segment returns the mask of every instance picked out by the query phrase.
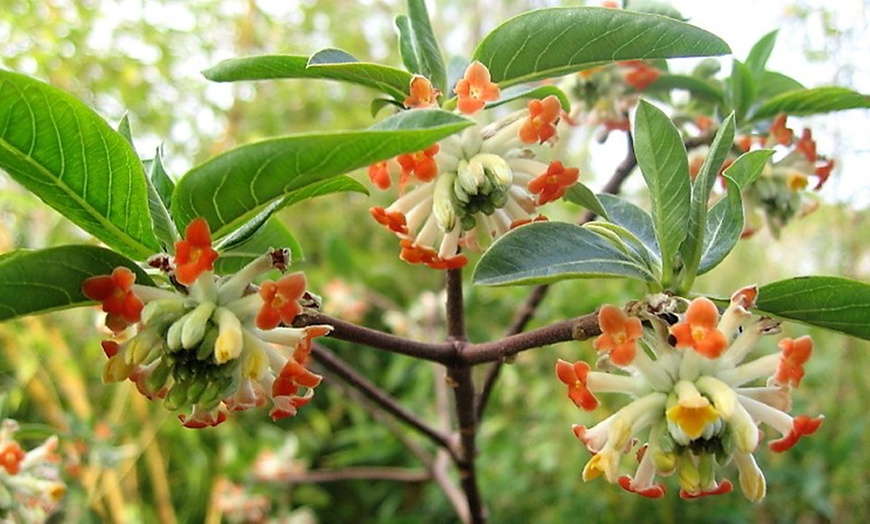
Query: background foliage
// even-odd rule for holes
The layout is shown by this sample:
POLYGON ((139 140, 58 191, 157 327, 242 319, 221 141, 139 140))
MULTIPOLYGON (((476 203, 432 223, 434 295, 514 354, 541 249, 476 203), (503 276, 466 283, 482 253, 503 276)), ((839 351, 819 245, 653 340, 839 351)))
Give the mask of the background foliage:
MULTIPOLYGON (((67 472, 73 480, 64 518, 69 521, 133 520, 170 522, 231 521, 217 502, 220 485, 227 479, 242 486, 249 502, 264 494, 271 503, 270 515, 325 522, 407 522, 424 513, 430 522, 452 522, 452 510, 409 450, 428 446, 346 392, 328 375, 309 410, 274 425, 259 412, 245 413, 212 431, 188 431, 132 391, 129 383, 103 386, 99 378, 103 360, 90 312, 70 311, 0 324, 0 413, 21 420, 34 440, 57 431, 81 462, 67 472), (284 454, 285 480, 265 483, 254 475, 255 457, 265 451, 284 454), (330 480, 330 474, 395 473, 401 467, 402 480, 330 480)), ((145 157, 164 141, 169 172, 179 173, 209 156, 260 137, 314 130, 361 128, 372 124, 366 92, 345 85, 291 81, 224 85, 209 84, 197 72, 223 58, 264 52, 309 53, 330 45, 394 65, 392 17, 402 7, 386 2, 292 2, 225 2, 168 0, 52 2, 9 1, 0 12, 0 65, 39 77, 73 93, 113 122, 129 110, 137 147, 145 157)), ((564 344, 522 354, 502 372, 480 435, 480 467, 482 492, 498 522, 569 521, 591 514, 600 522, 696 520, 730 522, 848 521, 870 513, 870 453, 866 445, 866 400, 870 392, 868 343, 813 329, 817 349, 794 410, 827 414, 819 434, 783 456, 761 455, 770 493, 761 505, 748 505, 737 495, 687 504, 672 496, 655 503, 626 495, 611 485, 583 483, 579 475, 587 455, 571 434, 570 423, 581 422, 552 373, 555 358, 590 360, 593 352, 588 344, 564 344)), ((281 214, 305 248, 306 260, 296 267, 307 272, 311 288, 322 292, 336 316, 362 315, 366 323, 424 339, 444 337, 436 330, 441 274, 394 260, 395 242, 364 217, 372 201, 360 194, 341 194, 281 214)), ((727 263, 697 280, 699 290, 724 296, 740 285, 811 273, 839 275, 870 282, 870 223, 867 213, 846 204, 827 207, 787 228, 776 242, 764 233, 740 242, 727 263)), ((0 254, 19 247, 43 247, 87 237, 5 177, 0 180, 0 254)), ((445 390, 442 372, 431 364, 326 340, 335 351, 408 405, 427 406, 445 390)), ((539 324, 589 312, 604 302, 618 302, 643 293, 641 282, 561 282, 540 309, 539 324)), ((525 296, 525 290, 467 288, 470 339, 480 341, 497 338, 525 296)), ((436 34, 452 26, 456 41, 474 42, 498 21, 533 6, 517 1, 463 12, 461 2, 440 2, 435 14, 436 34)), ((591 186, 614 166, 584 169, 583 180, 591 186)), ((831 21, 801 2, 804 16, 831 21)), ((794 337, 810 332, 792 323, 785 334, 794 337)), ((435 421, 441 415, 434 410, 420 415, 435 421)), ((578 211, 565 203, 565 217, 578 211)))

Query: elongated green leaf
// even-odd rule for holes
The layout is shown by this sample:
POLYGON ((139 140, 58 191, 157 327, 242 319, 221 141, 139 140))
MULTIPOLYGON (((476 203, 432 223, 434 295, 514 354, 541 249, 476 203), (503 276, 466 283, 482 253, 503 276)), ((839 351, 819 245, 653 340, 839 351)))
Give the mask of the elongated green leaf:
POLYGON ((738 120, 743 121, 744 117, 755 98, 757 88, 756 83, 748 66, 737 60, 733 60, 732 71, 727 83, 726 96, 726 102, 732 109, 735 113, 738 120))
POLYGON ((160 184, 163 190, 167 189, 164 181, 169 179, 163 168, 161 149, 158 148, 153 159, 149 164, 149 174, 146 180, 148 192, 148 205, 152 223, 152 228, 156 237, 162 246, 164 251, 172 252, 174 244, 180 237, 168 207, 170 203, 155 183, 160 184))
POLYGON ((413 73, 419 73, 421 69, 417 52, 410 20, 407 15, 398 15, 395 19, 395 24, 398 31, 399 47, 400 56, 405 67, 409 71, 413 73))
POLYGON ((651 260, 655 261, 655 265, 660 265, 661 252, 655 234, 651 215, 639 207, 624 199, 611 194, 598 194, 598 198, 606 211, 606 215, 608 220, 626 229, 641 241, 649 254, 651 260))
POLYGON ((764 73, 767 62, 775 46, 778 30, 775 30, 765 35, 754 44, 749 53, 745 62, 756 82, 761 81, 764 73))
POLYGON ((439 110, 416 110, 399 113, 365 130, 291 136, 245 145, 222 154, 190 170, 178 183, 173 197, 172 214, 180 229, 196 217, 202 216, 207 220, 215 237, 219 238, 230 233, 258 214, 276 199, 290 198, 291 203, 311 195, 306 187, 405 152, 420 150, 472 124, 469 119, 439 110))
POLYGON ((229 274, 237 272, 248 263, 272 249, 286 248, 290 250, 292 261, 297 262, 303 258, 302 249, 297 240, 282 222, 276 217, 272 217, 259 227, 250 235, 242 239, 241 237, 232 242, 225 242, 219 257, 215 263, 215 271, 219 274, 229 274))
POLYGON ((658 78, 648 89, 653 91, 660 90, 669 90, 676 89, 689 91, 693 95, 714 103, 720 103, 724 102, 724 95, 720 88, 703 79, 692 76, 672 74, 662 74, 658 78))
POLYGON ((756 150, 740 156, 723 174, 728 190, 727 197, 714 204, 706 218, 706 227, 697 275, 704 274, 720 264, 732 250, 741 236, 744 225, 744 215, 741 191, 759 176, 773 152, 772 150, 756 150))
POLYGON ((581 182, 577 182, 566 192, 565 199, 583 207, 596 215, 607 218, 607 213, 599 200, 593 191, 581 182))
POLYGON ((63 215, 114 249, 135 258, 143 258, 158 250, 147 211, 147 194, 144 171, 138 157, 126 139, 81 102, 63 91, 22 75, 0 70, 0 168, 4 169, 17 181, 63 215))
POLYGON ((446 69, 441 50, 432 29, 428 12, 424 0, 407 0, 408 10, 408 16, 411 28, 421 74, 429 79, 435 87, 445 92, 447 88, 446 81, 446 69))
POLYGON ((131 146, 134 146, 132 135, 132 131, 129 117, 127 112, 125 113, 118 124, 116 129, 119 134, 124 137, 131 146))
MULTIPOLYGON (((720 127, 711 145, 710 149, 692 186, 691 207, 690 211, 688 233, 681 247, 684 264, 683 270, 687 277, 686 286, 691 286, 700 262, 705 241, 705 234, 708 229, 707 216, 710 196, 720 169, 733 145, 735 133, 735 120, 733 112, 725 120, 720 127)), ((737 188, 737 202, 740 203, 739 188, 737 188)))
POLYGON ((727 44, 715 35, 690 25, 660 16, 610 9, 587 7, 539 9, 522 14, 507 21, 488 34, 480 43, 473 54, 473 58, 480 61, 489 68, 493 80, 501 87, 564 75, 605 63, 624 60, 723 55, 731 52, 727 44))
POLYGON ((474 283, 482 285, 538 284, 573 278, 611 277, 625 277, 648 281, 655 280, 650 272, 627 255, 594 233, 574 224, 554 222, 538 222, 518 228, 498 239, 482 257, 475 268, 474 283))
POLYGON ((90 276, 110 274, 115 267, 122 266, 128 267, 137 273, 137 284, 153 285, 151 279, 131 260, 113 251, 100 247, 85 245, 71 245, 38 250, 17 250, 0 256, 0 321, 26 315, 83 305, 89 302, 80 289, 83 281, 90 276))
POLYGON ((679 248, 688 232, 691 192, 687 155, 680 134, 666 114, 642 99, 638 106, 635 119, 635 148, 638 164, 649 189, 651 205, 651 214, 659 246, 661 250, 663 284, 669 286, 679 248))
POLYGON ((842 87, 829 86, 783 93, 769 99, 756 109, 751 116, 752 121, 774 117, 780 113, 784 113, 795 116, 804 116, 842 110, 870 108, 870 96, 842 87))
POLYGON ((667 3, 654 0, 630 0, 625 3, 624 9, 643 13, 659 15, 681 21, 687 20, 679 11, 667 3))
POLYGON ((549 85, 535 87, 529 86, 516 86, 501 91, 501 95, 498 101, 486 104, 486 108, 492 108, 521 99, 542 99, 551 95, 556 96, 559 100, 563 110, 566 112, 570 112, 571 105, 567 95, 558 86, 549 85))
POLYGON ((870 284, 837 277, 821 276, 807 276, 778 281, 760 287, 757 302, 756 311, 769 314, 774 316, 836 331, 864 339, 870 341, 870 284))
POLYGON ((225 60, 210 68, 203 71, 203 75, 210 80, 218 82, 277 79, 320 79, 341 81, 373 88, 400 100, 407 96, 412 75, 405 71, 385 65, 365 62, 354 61, 352 56, 342 51, 330 49, 317 53, 311 57, 296 55, 262 55, 225 60), (342 58, 346 61, 335 61, 342 58), (314 63, 309 62, 314 59, 314 63))
POLYGON ((769 71, 764 71, 759 82, 757 93, 757 100, 762 101, 775 96, 791 91, 807 89, 803 85, 794 79, 786 75, 780 73, 769 71))

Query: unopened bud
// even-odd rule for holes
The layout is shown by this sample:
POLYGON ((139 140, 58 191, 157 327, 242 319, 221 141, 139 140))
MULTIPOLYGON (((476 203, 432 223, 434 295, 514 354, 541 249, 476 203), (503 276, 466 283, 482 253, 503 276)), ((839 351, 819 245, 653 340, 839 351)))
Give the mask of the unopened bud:
POLYGON ((444 173, 436 179, 433 198, 433 212, 437 223, 440 229, 445 232, 452 231, 455 227, 457 218, 456 211, 453 201, 453 185, 456 175, 451 173, 444 173))

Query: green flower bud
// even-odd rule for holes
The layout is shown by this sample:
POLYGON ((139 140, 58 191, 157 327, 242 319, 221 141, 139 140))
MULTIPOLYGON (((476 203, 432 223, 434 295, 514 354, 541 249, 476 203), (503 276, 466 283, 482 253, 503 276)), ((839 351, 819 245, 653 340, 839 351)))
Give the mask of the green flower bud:
POLYGON ((191 349, 197 346, 202 339, 209 324, 209 320, 216 307, 215 303, 209 302, 205 302, 198 305, 193 311, 188 314, 188 318, 183 327, 181 337, 182 347, 185 349, 191 349))
POLYGON ((440 229, 445 232, 452 231, 456 224, 457 217, 453 199, 453 189, 454 181, 457 175, 454 173, 444 173, 435 180, 433 211, 437 223, 440 229))
POLYGON ((164 405, 166 409, 175 411, 180 408, 185 403, 187 396, 187 390, 188 388, 186 384, 176 383, 171 387, 164 400, 164 405))
POLYGON ((171 369, 162 359, 152 370, 150 374, 146 377, 145 384, 148 389, 153 392, 157 392, 164 387, 168 380, 170 375, 171 369))

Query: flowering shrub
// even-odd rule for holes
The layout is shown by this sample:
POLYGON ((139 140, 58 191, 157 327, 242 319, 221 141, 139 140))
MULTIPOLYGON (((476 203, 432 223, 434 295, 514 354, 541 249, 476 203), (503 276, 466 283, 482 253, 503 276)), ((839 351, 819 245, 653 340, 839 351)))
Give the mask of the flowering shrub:
MULTIPOLYGON (((126 121, 116 130, 70 94, 19 73, 0 71, 0 169, 103 244, 14 251, 0 256, 0 320, 97 303, 105 316, 103 382, 132 381, 142 395, 175 413, 184 427, 210 431, 231 413, 269 404, 272 420, 294 416, 310 402, 324 372, 422 435, 435 452, 416 452, 462 522, 485 522, 488 515, 477 472, 479 428, 501 366, 521 352, 560 342, 592 340, 598 362, 556 360, 556 373, 574 404, 585 411, 597 410, 601 393, 622 393, 630 400, 594 426, 574 425, 574 434, 592 454, 582 473, 584 481, 602 477, 626 490, 652 499, 665 496, 671 474, 685 499, 730 493, 729 464, 737 466, 739 487, 749 500, 759 502, 769 490, 755 457, 765 437, 772 452, 783 452, 820 429, 822 415, 791 415, 790 395, 800 384, 814 344, 809 337, 781 338, 778 353, 754 354, 764 335, 779 334, 781 323, 794 321, 870 340, 866 317, 870 285, 838 277, 809 276, 741 288, 727 301, 704 295, 695 280, 725 261, 739 240, 756 230, 759 212, 775 232, 814 206, 808 187, 820 188, 833 173, 834 161, 817 152, 811 130, 797 135, 788 125, 788 117, 870 106, 866 96, 838 87, 807 88, 765 69, 773 36, 767 35, 725 80, 703 66, 690 76, 669 73, 666 59, 728 55, 727 43, 652 2, 655 14, 610 8, 551 8, 534 10, 504 22, 481 40, 471 55, 447 67, 422 0, 408 0, 408 14, 396 18, 403 68, 363 61, 336 48, 311 55, 263 55, 226 60, 205 71, 207 79, 223 82, 292 78, 338 80, 378 91, 372 111, 389 114, 367 129, 275 137, 225 150, 175 179, 164 171, 162 158, 139 159, 126 121), (366 326, 366 306, 346 301, 326 310, 349 313, 327 315, 301 272, 286 274, 297 243, 275 212, 319 196, 368 190, 352 173, 365 169, 372 186, 399 192, 393 203, 375 201, 369 216, 398 239, 400 260, 445 274, 444 308, 411 328, 412 313, 385 320, 399 335, 366 326), (331 352, 330 338, 441 365, 453 395, 453 416, 444 413, 444 428, 427 421, 418 406, 405 407, 346 360, 331 352), (576 279, 622 278, 638 281, 644 291, 625 307, 607 304, 579 316, 525 331, 551 284, 576 279), (536 285, 502 339, 479 342, 468 339, 463 269, 472 265, 474 286, 536 285), (578 128, 598 128, 602 139, 616 132, 628 136, 626 157, 599 193, 587 186, 572 156, 571 134, 578 128), (648 210, 617 196, 625 179, 637 171, 644 180, 648 210), (573 223, 547 219, 543 212, 558 208, 565 200, 587 210, 573 223), (689 103, 674 102, 669 95, 675 88, 688 92, 689 103), (459 481, 444 473, 445 460, 453 464, 459 481), (622 469, 628 457, 637 459, 632 475, 622 469), (483 381, 473 368, 486 364, 483 381)), ((219 494, 226 512, 263 518, 269 502, 226 480, 219 494)), ((7 430, 0 443, 7 480, 27 470, 27 456, 7 430)), ((401 261, 378 260, 385 269, 401 261)))

